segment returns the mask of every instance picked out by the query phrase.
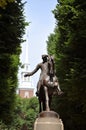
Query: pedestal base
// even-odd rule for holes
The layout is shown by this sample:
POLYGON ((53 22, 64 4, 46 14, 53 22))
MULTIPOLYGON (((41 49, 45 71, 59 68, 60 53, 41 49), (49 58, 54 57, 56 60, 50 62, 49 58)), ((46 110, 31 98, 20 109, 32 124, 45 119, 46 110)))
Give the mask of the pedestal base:
POLYGON ((40 113, 34 124, 34 130, 64 130, 62 121, 59 117, 59 116, 56 112, 52 111, 44 111, 40 113))

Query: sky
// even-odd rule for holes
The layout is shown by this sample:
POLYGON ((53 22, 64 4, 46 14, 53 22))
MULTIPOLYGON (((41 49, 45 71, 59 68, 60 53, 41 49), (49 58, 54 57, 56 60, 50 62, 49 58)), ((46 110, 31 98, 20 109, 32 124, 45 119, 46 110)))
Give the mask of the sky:
MULTIPOLYGON (((22 0, 22 2, 27 1, 27 3, 25 5, 24 10, 24 14, 26 18, 26 21, 31 23, 30 24, 26 29, 26 32, 24 37, 26 40, 26 42, 22 44, 22 52, 20 58, 22 63, 26 62, 25 61, 25 53, 26 43, 28 43, 29 51, 29 59, 30 67, 31 71, 35 68, 38 63, 42 62, 41 55, 43 54, 47 54, 47 46, 46 42, 48 39, 48 35, 49 37, 50 33, 53 33, 55 26, 55 19, 53 14, 52 11, 53 10, 55 9, 57 2, 57 0, 22 0)), ((35 88, 37 83, 37 82, 39 78, 40 71, 38 72, 32 76, 32 81, 35 88)))

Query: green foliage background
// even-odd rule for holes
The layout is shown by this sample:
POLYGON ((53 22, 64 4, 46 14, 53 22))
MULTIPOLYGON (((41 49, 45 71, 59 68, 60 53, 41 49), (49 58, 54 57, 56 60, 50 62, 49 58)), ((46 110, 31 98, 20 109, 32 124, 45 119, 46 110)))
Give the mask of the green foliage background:
POLYGON ((38 115, 38 109, 39 111, 38 104, 38 99, 35 97, 29 99, 25 98, 27 99, 23 99, 18 96, 16 98, 15 108, 13 112, 13 113, 12 117, 13 115, 12 122, 8 125, 4 124, 1 120, 0 125, 0 129, 3 130, 24 130, 22 129, 29 130, 33 130, 34 124, 34 122, 36 118, 38 115))

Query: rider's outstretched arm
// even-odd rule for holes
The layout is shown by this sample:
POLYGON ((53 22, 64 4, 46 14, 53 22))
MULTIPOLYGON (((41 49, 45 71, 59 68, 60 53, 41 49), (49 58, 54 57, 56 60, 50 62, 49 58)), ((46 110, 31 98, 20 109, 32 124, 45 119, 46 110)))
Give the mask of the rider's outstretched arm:
POLYGON ((38 64, 35 69, 31 72, 28 72, 28 73, 24 75, 24 77, 31 76, 36 73, 39 69, 40 68, 40 64, 38 64))

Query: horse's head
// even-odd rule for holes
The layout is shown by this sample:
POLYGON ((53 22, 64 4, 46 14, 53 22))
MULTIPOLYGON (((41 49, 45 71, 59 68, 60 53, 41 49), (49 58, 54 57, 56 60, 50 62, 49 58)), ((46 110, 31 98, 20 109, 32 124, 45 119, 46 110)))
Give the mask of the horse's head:
POLYGON ((54 63, 54 57, 53 56, 49 56, 48 62, 48 66, 49 72, 48 72, 50 77, 51 75, 53 77, 55 73, 54 66, 55 61, 54 63))

